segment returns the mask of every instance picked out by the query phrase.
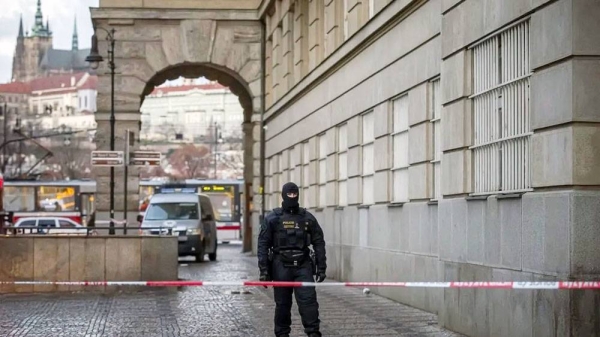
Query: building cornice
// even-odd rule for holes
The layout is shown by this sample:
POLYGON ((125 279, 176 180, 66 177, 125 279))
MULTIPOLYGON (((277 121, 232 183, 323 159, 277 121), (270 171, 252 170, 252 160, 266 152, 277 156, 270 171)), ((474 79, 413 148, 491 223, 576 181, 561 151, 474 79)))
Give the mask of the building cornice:
POLYGON ((257 9, 238 9, 234 10, 220 9, 163 9, 137 8, 90 8, 92 20, 151 20, 155 19, 166 20, 217 20, 240 21, 256 21, 259 19, 257 9))

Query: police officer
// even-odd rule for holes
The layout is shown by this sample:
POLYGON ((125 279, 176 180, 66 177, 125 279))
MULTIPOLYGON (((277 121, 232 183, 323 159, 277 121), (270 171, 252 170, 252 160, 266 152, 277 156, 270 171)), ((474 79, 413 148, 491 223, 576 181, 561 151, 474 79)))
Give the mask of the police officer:
MULTIPOLYGON (((316 274, 316 282, 323 282, 326 277, 326 252, 322 229, 313 215, 305 209, 299 207, 299 190, 296 184, 289 182, 282 187, 282 208, 276 208, 266 216, 259 235, 258 244, 258 256, 261 281, 286 281, 315 282, 312 276, 316 274), (314 262, 310 253, 309 244, 314 248, 314 262)), ((274 298, 276 303, 275 316, 275 335, 279 337, 289 337, 291 322, 292 293, 294 292, 305 331, 309 337, 320 337, 320 324, 316 291, 314 287, 274 287, 274 298)))

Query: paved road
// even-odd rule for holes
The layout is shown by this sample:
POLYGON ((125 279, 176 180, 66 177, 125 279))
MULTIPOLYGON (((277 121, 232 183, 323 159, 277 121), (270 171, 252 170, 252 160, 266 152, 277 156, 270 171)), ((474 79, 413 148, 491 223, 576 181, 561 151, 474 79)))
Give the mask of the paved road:
MULTIPOLYGON (((265 337, 272 336, 272 316, 274 305, 272 298, 272 289, 256 288, 246 288, 252 294, 234 294, 239 288, 190 287, 178 291, 159 289, 134 293, 95 294, 87 293, 52 295, 33 294, 0 296, 0 336, 111 336, 172 336, 265 337)), ((436 327, 436 316, 375 296, 365 297, 360 289, 342 288, 320 288, 318 294, 321 308, 322 330, 324 336, 376 336, 380 337, 403 336, 459 336, 436 327)), ((184 279, 229 280, 254 279, 257 275, 255 258, 239 254, 240 245, 224 245, 219 247, 219 258, 217 262, 194 263, 181 261, 180 277, 184 279)), ((294 305, 292 336, 304 336, 297 309, 294 305)))

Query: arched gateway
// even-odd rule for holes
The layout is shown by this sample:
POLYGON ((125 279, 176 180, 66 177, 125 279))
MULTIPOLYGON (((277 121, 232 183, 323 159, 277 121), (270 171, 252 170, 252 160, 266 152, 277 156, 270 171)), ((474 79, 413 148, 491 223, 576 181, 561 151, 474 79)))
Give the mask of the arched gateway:
MULTIPOLYGON (((140 108, 144 98, 158 85, 181 76, 191 78, 203 76, 227 86, 238 96, 244 111, 244 179, 246 183, 244 194, 246 198, 244 220, 245 229, 250 228, 253 222, 250 210, 252 196, 257 192, 259 184, 259 161, 260 113, 262 106, 261 65, 261 23, 257 20, 256 11, 246 11, 243 7, 244 0, 237 4, 237 8, 202 8, 202 1, 185 7, 198 7, 200 8, 158 9, 145 8, 142 1, 128 1, 100 0, 100 8, 91 8, 92 17, 99 43, 99 50, 104 56, 109 48, 105 30, 114 30, 116 75, 115 80, 115 150, 124 149, 124 136, 127 129, 138 133, 141 127, 140 108)), ((98 125, 96 144, 98 150, 110 150, 111 76, 107 62, 103 62, 98 70, 99 79, 96 120, 98 125)), ((99 217, 109 218, 110 179, 109 168, 96 168, 98 187, 97 206, 99 217)), ((139 180, 137 170, 130 168, 128 184, 128 210, 137 210, 139 180)), ((115 214, 121 213, 124 207, 124 195, 123 170, 118 167, 115 171, 115 214)), ((245 247, 248 251, 251 246, 251 231, 246 230, 245 247)))

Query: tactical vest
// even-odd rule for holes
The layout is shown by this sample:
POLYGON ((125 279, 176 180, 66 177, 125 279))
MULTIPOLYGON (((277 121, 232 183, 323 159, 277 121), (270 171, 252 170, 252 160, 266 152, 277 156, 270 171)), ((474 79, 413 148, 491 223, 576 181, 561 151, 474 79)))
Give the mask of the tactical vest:
POLYGON ((309 221, 306 217, 306 210, 301 208, 297 214, 293 214, 285 212, 279 208, 273 211, 278 215, 278 220, 275 226, 274 231, 273 249, 275 254, 279 254, 284 262, 292 266, 297 266, 301 265, 305 258, 308 257, 310 241, 310 225, 309 221))

